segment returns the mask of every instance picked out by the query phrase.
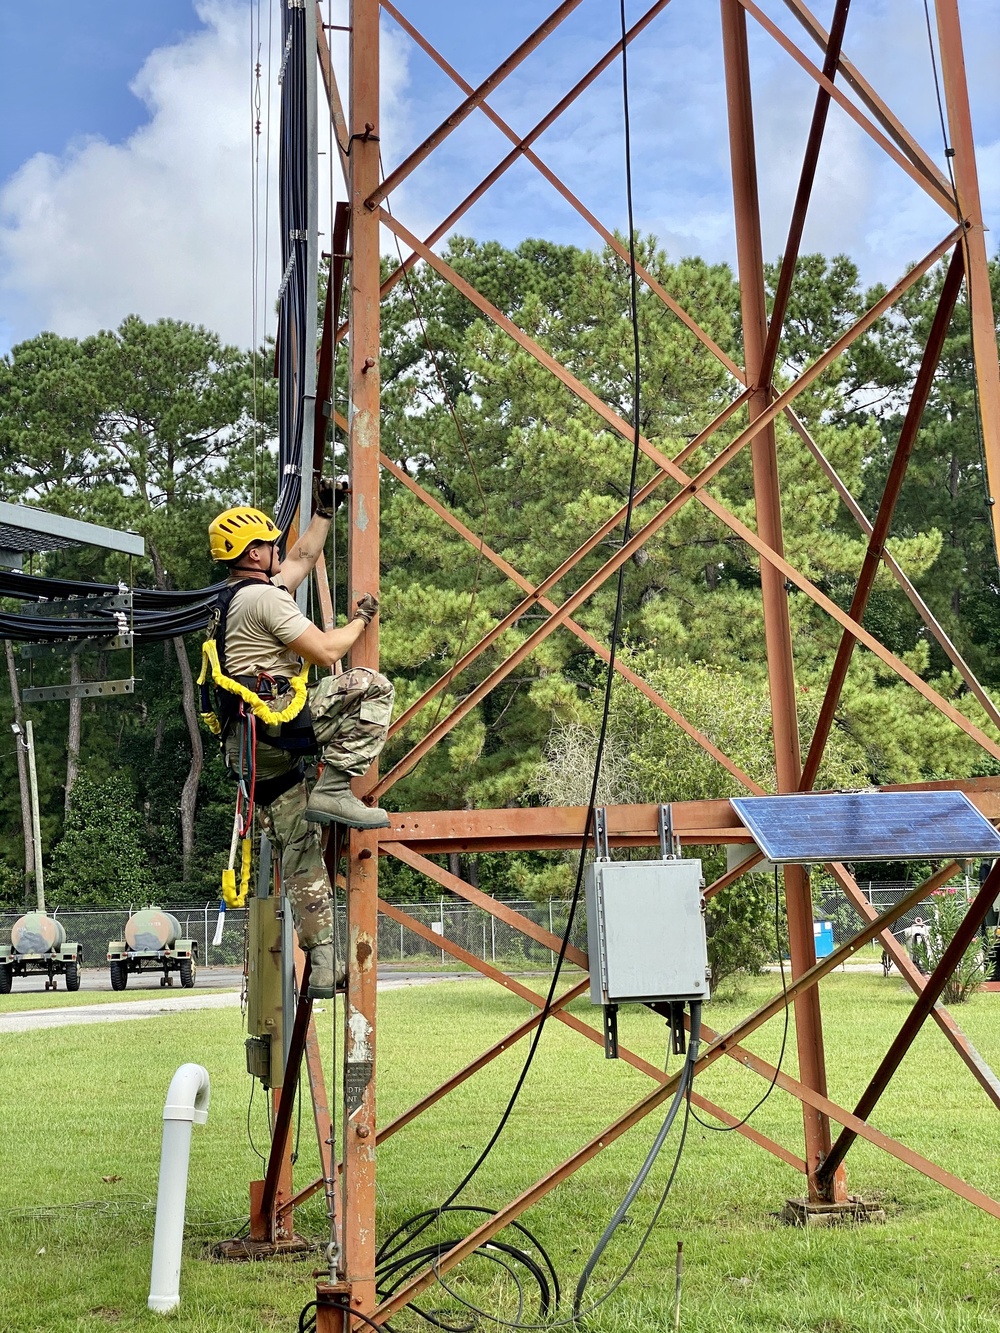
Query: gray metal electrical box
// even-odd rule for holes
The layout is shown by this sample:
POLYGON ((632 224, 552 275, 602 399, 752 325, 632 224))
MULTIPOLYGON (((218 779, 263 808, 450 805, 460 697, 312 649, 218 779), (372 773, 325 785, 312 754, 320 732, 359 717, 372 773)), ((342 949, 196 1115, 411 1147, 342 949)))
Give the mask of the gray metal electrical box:
POLYGON ((702 891, 704 884, 700 859, 666 859, 640 862, 594 861, 586 871, 586 898, 592 1003, 605 1005, 666 1000, 708 1000, 710 992, 702 891))

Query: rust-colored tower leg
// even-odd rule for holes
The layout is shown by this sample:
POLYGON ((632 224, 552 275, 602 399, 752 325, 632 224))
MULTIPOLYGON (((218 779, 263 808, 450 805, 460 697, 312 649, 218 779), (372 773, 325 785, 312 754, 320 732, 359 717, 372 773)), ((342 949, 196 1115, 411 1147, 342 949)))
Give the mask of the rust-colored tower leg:
MULTIPOLYGON (((756 389, 747 406, 751 422, 765 411, 769 398, 769 387, 758 383, 767 337, 767 322, 745 13, 737 0, 722 0, 722 25, 730 135, 737 248, 747 382, 756 389)), ((761 578, 778 791, 796 792, 802 774, 788 603, 782 573, 762 559, 761 578)), ((774 425, 768 423, 751 443, 758 534, 779 554, 783 553, 781 506, 774 425)), ((792 976, 799 976, 815 964, 811 893, 807 875, 801 867, 788 866, 784 876, 792 976)), ((821 1014, 818 993, 814 988, 795 1001, 796 1035, 801 1082, 825 1096, 827 1091, 821 1014)), ((828 1116, 805 1104, 803 1110, 810 1199, 827 1203, 847 1198, 843 1173, 834 1176, 825 1188, 818 1183, 816 1173, 832 1146, 828 1116)))
MULTIPOLYGON (((363 593, 379 594, 379 426, 380 269, 378 214, 363 203, 380 184, 379 126, 379 0, 352 0, 349 110, 350 304, 350 369, 349 464, 351 485, 348 564, 349 610, 363 593)), ((376 834, 350 831, 347 861, 348 976, 345 1020, 343 1182, 343 1282, 334 1297, 367 1314, 375 1308, 375 1096, 378 857, 376 834)), ((370 625, 351 653, 351 666, 379 667, 377 621, 370 625)), ((323 1285, 318 1290, 318 1333, 339 1333, 345 1323, 343 1314, 323 1306, 323 1285)), ((357 794, 363 797, 373 788, 378 773, 374 765, 370 773, 353 783, 357 794)))
MULTIPOLYGON (((1000 502, 1000 369, 973 133, 957 0, 935 0, 942 72, 959 219, 967 223, 964 241, 968 295, 989 496, 1000 502)), ((995 547, 1000 553, 1000 503, 991 504, 990 511, 995 547)))

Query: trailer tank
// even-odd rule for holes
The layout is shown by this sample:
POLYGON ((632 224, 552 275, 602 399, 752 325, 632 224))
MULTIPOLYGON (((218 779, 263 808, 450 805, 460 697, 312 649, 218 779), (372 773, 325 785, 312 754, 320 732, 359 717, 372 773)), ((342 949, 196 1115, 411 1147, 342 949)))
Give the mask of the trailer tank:
POLYGON ((37 911, 25 914, 17 920, 11 930, 11 942, 15 951, 20 954, 39 954, 61 950, 66 941, 66 930, 59 920, 43 912, 37 911))
POLYGON ((176 917, 169 913, 157 908, 148 908, 131 915, 124 928, 124 938, 129 948, 134 951, 153 951, 170 948, 181 936, 181 927, 176 917))
POLYGON ((56 978, 60 975, 65 976, 66 990, 73 991, 79 989, 83 952, 81 944, 67 940, 67 932, 61 921, 40 909, 20 916, 11 929, 10 943, 0 945, 0 994, 10 993, 14 977, 45 976, 45 990, 56 990, 56 978))

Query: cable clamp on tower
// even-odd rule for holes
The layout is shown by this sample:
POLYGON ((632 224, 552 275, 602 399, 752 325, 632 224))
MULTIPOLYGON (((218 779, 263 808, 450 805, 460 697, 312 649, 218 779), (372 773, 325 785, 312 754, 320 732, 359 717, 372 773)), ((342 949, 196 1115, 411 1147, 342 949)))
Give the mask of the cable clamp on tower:
POLYGON ((281 300, 288 285, 296 260, 296 252, 294 249, 290 255, 280 282, 276 299, 281 300))
POLYGON ((277 82, 280 88, 283 81, 288 60, 290 55, 293 39, 293 32, 291 29, 287 35, 284 47, 281 64, 278 73, 277 82))

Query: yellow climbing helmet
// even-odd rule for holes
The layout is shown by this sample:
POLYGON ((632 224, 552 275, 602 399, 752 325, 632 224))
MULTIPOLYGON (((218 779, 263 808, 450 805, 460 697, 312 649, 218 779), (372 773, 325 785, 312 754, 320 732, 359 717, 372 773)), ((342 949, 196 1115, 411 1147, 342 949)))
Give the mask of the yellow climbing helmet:
POLYGON ((253 541, 275 542, 282 536, 281 530, 262 511, 246 506, 238 506, 224 511, 208 526, 211 554, 215 561, 227 562, 238 558, 253 541))

